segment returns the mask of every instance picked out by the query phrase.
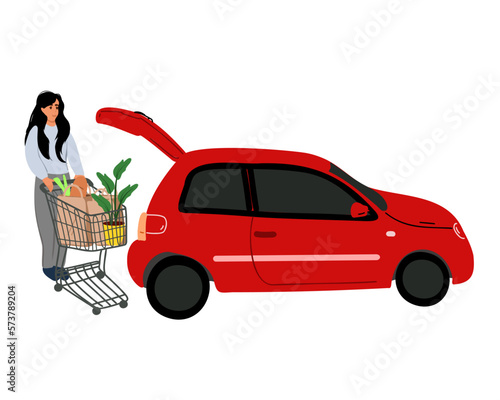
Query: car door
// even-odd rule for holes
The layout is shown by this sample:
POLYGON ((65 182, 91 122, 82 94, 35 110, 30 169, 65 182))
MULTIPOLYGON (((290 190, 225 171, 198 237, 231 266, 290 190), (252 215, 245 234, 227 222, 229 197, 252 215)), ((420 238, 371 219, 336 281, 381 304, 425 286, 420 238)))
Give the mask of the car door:
POLYGON ((249 167, 253 206, 255 211, 251 232, 251 243, 254 265, 260 277, 268 284, 281 285, 332 283, 368 283, 377 281, 377 268, 382 256, 374 237, 386 234, 378 222, 378 216, 362 197, 335 177, 309 168, 279 164, 262 164, 249 167), (352 218, 350 209, 355 202, 369 207, 368 215, 360 218, 352 218))

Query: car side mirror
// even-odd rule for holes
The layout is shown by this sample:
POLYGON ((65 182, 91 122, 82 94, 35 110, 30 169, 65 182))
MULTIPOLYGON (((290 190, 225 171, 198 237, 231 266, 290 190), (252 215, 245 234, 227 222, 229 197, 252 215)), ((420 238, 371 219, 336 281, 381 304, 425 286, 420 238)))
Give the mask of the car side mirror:
POLYGON ((350 212, 351 212, 351 217, 354 218, 359 218, 364 217, 368 215, 369 209, 367 206, 362 204, 358 202, 356 202, 352 204, 350 212))

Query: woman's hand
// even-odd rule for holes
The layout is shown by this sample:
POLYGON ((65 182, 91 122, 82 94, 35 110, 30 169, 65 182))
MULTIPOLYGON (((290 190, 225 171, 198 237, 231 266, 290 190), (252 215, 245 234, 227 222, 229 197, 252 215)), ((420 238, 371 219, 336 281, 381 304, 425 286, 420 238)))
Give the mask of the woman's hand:
POLYGON ((76 175, 73 184, 81 188, 82 191, 80 194, 80 191, 71 189, 70 197, 71 196, 76 197, 80 197, 83 192, 84 197, 87 191, 87 181, 84 175, 76 175))
POLYGON ((53 189, 53 180, 48 177, 47 177, 43 179, 43 182, 49 190, 51 193, 53 189))

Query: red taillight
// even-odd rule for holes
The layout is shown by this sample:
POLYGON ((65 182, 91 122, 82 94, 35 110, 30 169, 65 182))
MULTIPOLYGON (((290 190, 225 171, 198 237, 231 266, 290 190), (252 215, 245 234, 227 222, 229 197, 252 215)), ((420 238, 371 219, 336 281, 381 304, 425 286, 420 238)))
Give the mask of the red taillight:
POLYGON ((167 221, 165 217, 161 215, 157 214, 152 214, 142 213, 139 219, 138 230, 138 241, 145 241, 148 234, 161 234, 165 232, 167 225, 167 221))

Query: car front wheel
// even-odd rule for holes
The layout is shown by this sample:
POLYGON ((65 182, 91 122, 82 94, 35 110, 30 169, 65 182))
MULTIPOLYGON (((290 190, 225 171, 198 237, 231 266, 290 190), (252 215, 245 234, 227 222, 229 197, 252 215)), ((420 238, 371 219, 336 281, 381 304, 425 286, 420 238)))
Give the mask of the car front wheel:
POLYGON ((446 265, 439 259, 428 254, 415 254, 406 258, 398 268, 396 272, 396 284, 399 292, 403 298, 414 305, 423 306, 431 306, 436 304, 443 299, 448 290, 450 277, 446 265))
POLYGON ((204 268, 193 260, 184 259, 172 262, 167 260, 160 262, 152 271, 148 279, 147 286, 147 293, 148 299, 152 307, 160 314, 168 318, 175 319, 184 319, 192 317, 202 309, 207 300, 209 292, 209 281, 208 276, 204 268))

